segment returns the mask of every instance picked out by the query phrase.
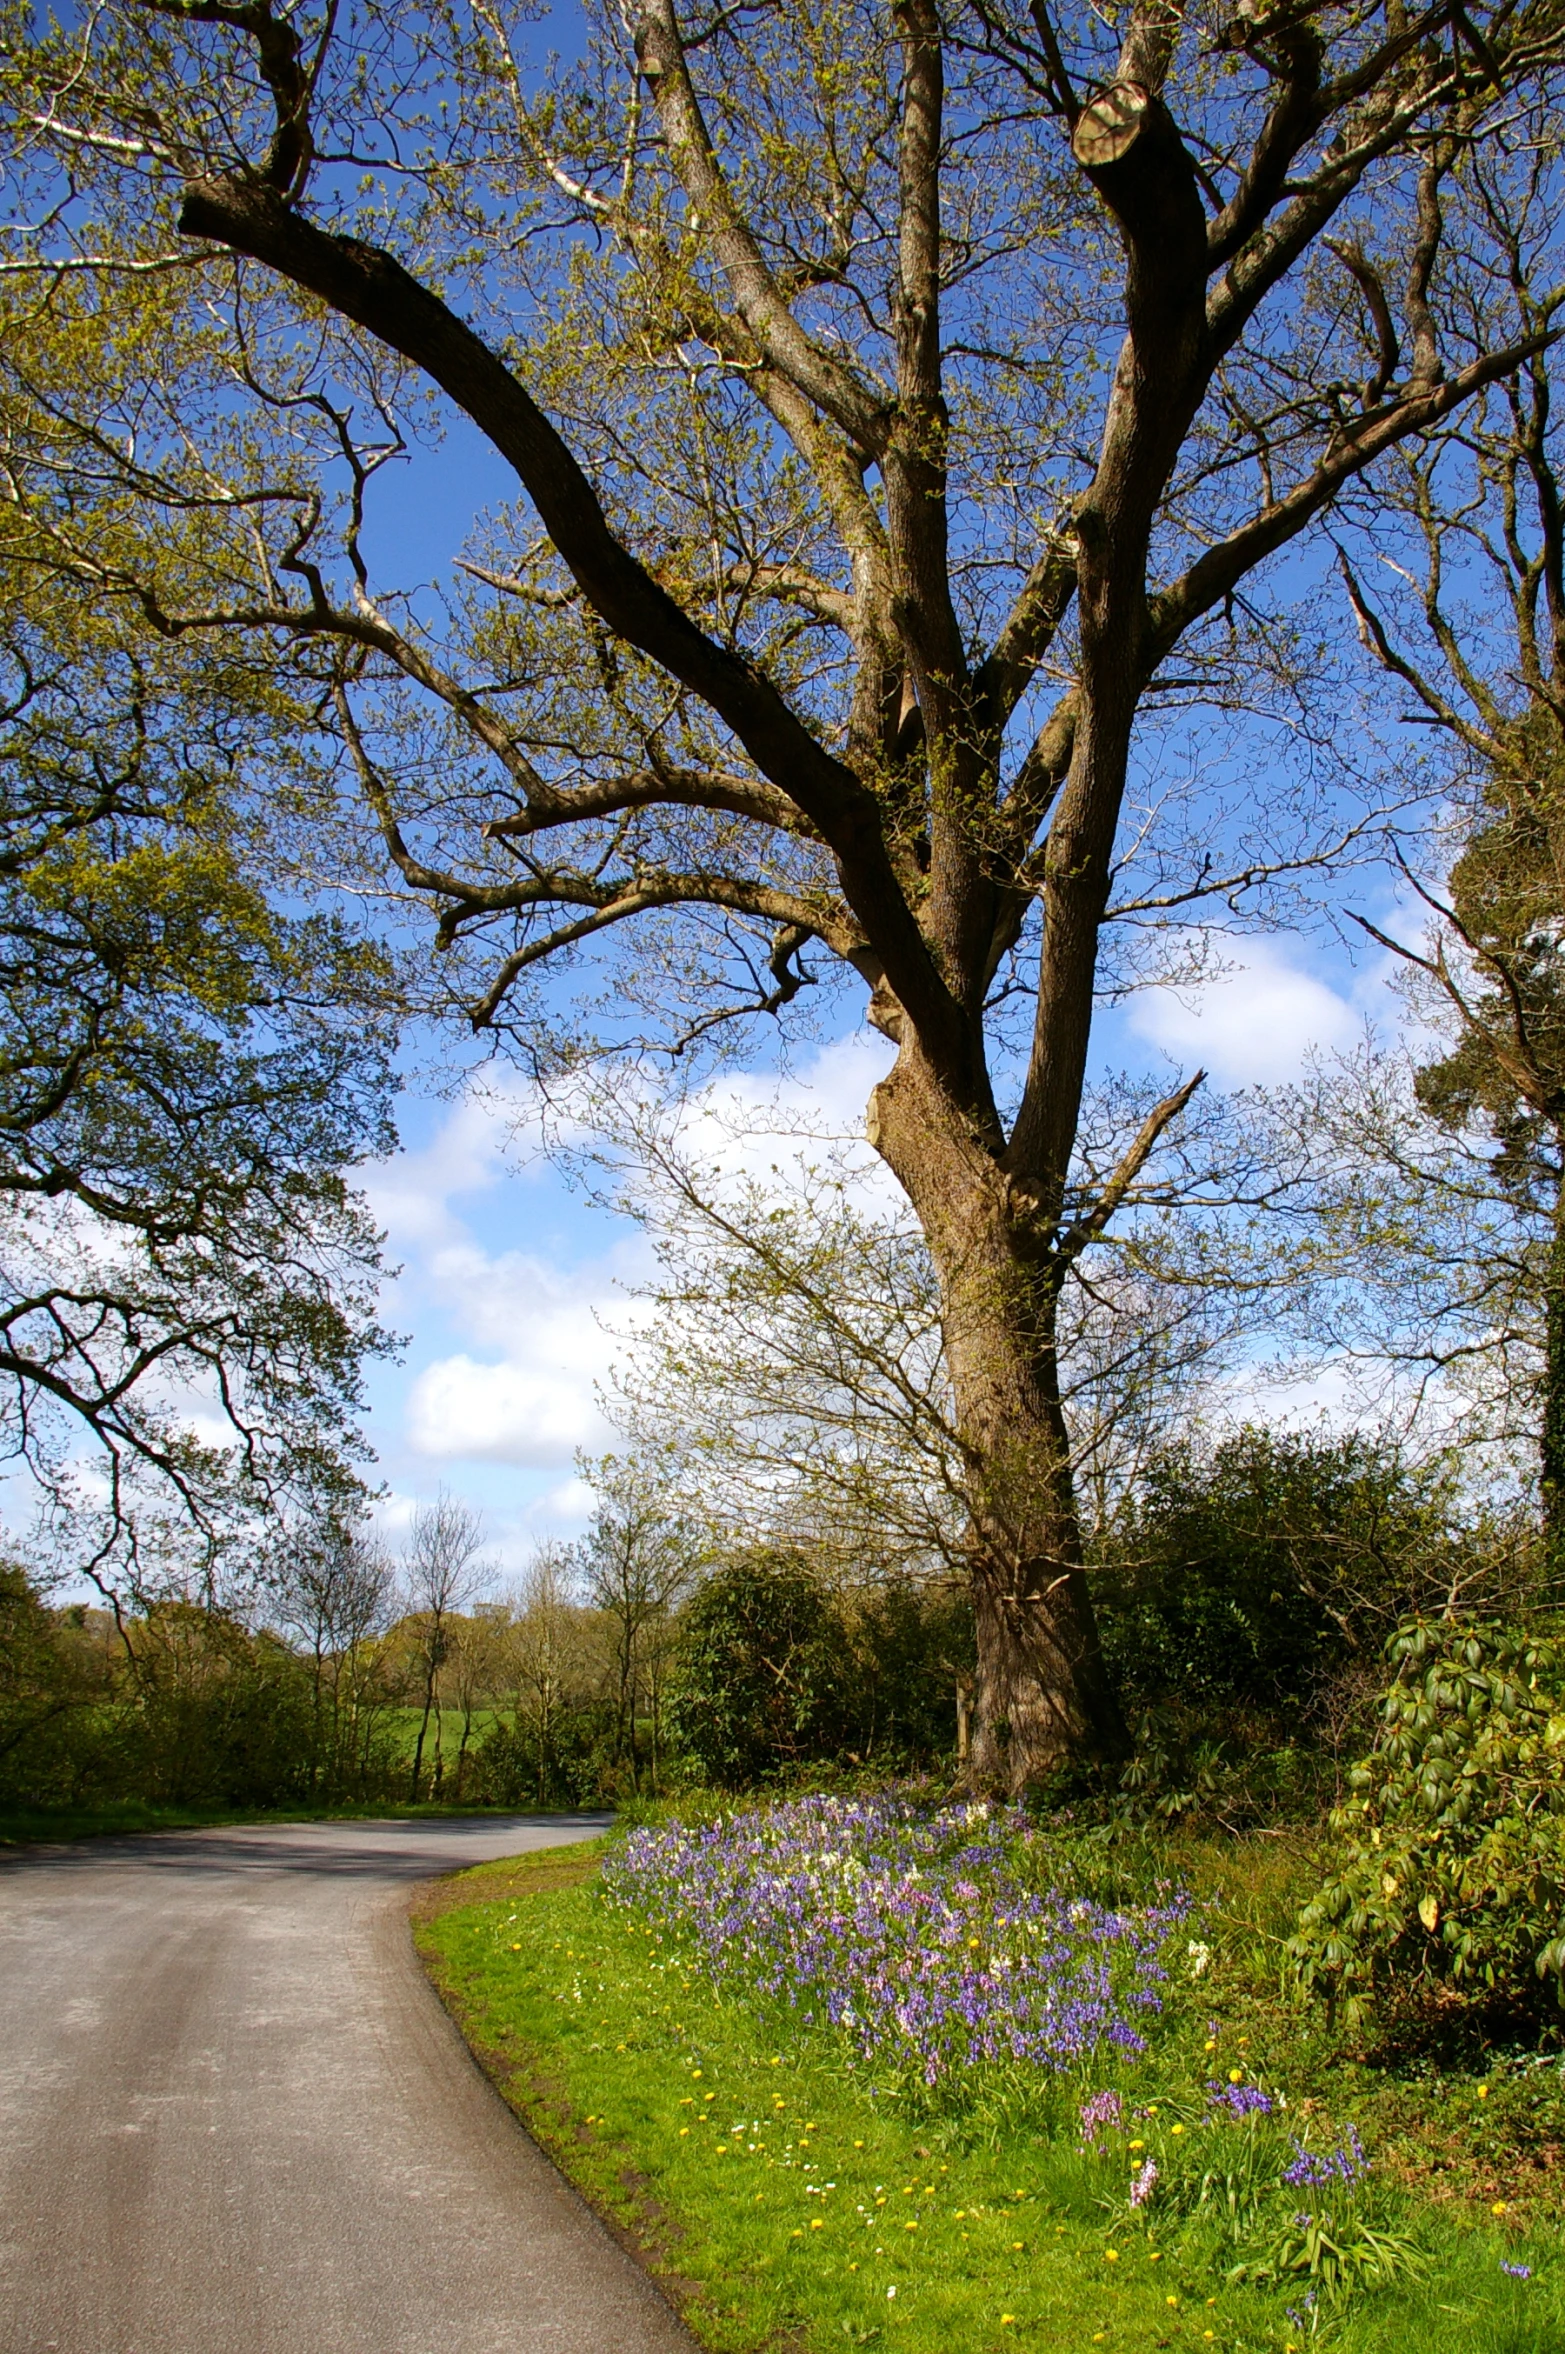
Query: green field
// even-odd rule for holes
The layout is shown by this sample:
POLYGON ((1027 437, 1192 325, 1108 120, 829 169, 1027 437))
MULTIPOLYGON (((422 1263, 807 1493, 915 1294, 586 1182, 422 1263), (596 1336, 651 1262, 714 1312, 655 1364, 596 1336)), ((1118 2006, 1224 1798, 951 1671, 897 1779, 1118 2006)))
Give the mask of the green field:
POLYGON ((533 2132, 602 2211, 632 2235, 705 2344, 725 2350, 889 2345, 917 2354, 971 2354, 1008 2345, 1215 2348, 1252 2354, 1328 2341, 1349 2349, 1405 2349, 1411 2341, 1481 2354, 1565 2354, 1565 2269, 1553 2260, 1561 2187, 1554 2164, 1558 2071, 1540 2106, 1538 2070, 1394 2073, 1356 2060, 1278 1998, 1265 1966, 1269 1922, 1284 1915, 1302 1858, 1263 1841, 1185 1852, 1178 1863, 1209 1901, 1202 1929, 1216 1956, 1199 2004, 1172 2015, 1136 2081, 1149 2110, 1130 2147, 1174 2156, 1200 2120, 1192 2090, 1224 2058, 1276 2089, 1319 2131, 1355 2120, 1374 2158, 1376 2223, 1413 2244, 1424 2273, 1363 2294, 1325 2328, 1297 2294, 1228 2284, 1230 2250, 1209 2227, 1132 2215, 1112 2166, 1082 2149, 1074 2127, 1075 2088, 1047 2113, 919 2120, 865 2096, 828 2035, 718 1997, 685 1956, 600 1895, 590 1848, 481 1868, 449 1883, 416 1931, 435 1980, 481 2059, 533 2132), (1502 2261, 1531 2266, 1526 2282, 1505 2275, 1502 2261))

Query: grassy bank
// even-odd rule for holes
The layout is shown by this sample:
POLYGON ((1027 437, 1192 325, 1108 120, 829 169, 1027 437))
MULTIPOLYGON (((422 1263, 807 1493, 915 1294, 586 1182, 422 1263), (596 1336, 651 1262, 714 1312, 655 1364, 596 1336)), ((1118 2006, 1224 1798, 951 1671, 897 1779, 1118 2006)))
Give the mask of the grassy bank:
POLYGON ((1193 1922, 1211 1957, 1169 2003, 1147 2054, 1127 2076, 1124 2130, 1086 2148, 1075 2118, 1086 2079, 942 2115, 872 2094, 831 2031, 801 2027, 797 2013, 718 1991, 685 1944, 603 1894, 591 1848, 482 1868, 451 1882, 416 1931, 434 1977, 476 2051, 533 2132, 670 2286, 704 2344, 723 2350, 895 2345, 913 2354, 969 2354, 1006 2345, 1218 2348, 1254 2354, 1328 2341, 1350 2349, 1404 2349, 1412 2337, 1481 2354, 1565 2354, 1565 2277, 1552 2263, 1560 2190, 1553 2135, 1558 2072, 1523 2066, 1380 2068, 1280 2002, 1269 1952, 1308 1859, 1282 1841, 1166 1850, 1202 1901, 1193 1922), (1153 2157, 1171 2184, 1211 2122, 1213 2090, 1232 2082, 1271 2087, 1293 2129, 1323 2151, 1355 2124, 1371 2154, 1374 2229, 1410 2250, 1407 2269, 1327 2315, 1308 2301, 1308 2281, 1233 2281, 1237 2243, 1210 2200, 1186 2214, 1127 2204, 1126 2173, 1153 2157))

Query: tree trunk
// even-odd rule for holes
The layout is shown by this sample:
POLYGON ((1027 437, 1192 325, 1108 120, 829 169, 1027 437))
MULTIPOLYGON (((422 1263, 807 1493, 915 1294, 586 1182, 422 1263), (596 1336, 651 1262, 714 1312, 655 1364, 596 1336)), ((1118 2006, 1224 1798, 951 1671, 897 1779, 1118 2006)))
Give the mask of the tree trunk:
POLYGON ((1068 1757, 1120 1758, 1131 1748, 1125 1721, 1105 1665, 1086 1572, 1058 1374, 1055 1269, 1036 1241, 1029 1210, 982 1142, 931 1101, 937 1092, 907 1050, 871 1100, 870 1136, 918 1211, 940 1281, 945 1348, 959 1434, 967 1452, 971 1572, 978 1658, 965 1784, 972 1789, 1018 1796, 1068 1757))
POLYGON ((433 1681, 426 1686, 422 1717, 416 1739, 410 1787, 410 1802, 416 1803, 419 1795, 424 1747, 433 1705, 433 1681))

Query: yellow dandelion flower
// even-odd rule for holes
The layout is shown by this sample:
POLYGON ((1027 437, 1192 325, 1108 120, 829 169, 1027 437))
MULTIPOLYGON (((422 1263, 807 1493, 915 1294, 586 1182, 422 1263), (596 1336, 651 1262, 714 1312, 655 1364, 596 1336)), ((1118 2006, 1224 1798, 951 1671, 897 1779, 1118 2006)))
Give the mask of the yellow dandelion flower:
POLYGON ((1507 2211, 1507 2202, 1502 2200, 1494 2202, 1490 2212, 1497 2217, 1503 2216, 1507 2211))
POLYGON ((1114 2262, 1118 2262, 1118 2250, 1113 2248, 1105 2249, 1105 2257, 1107 2261, 1114 2262))
POLYGON ((813 2230, 818 2230, 824 2227, 822 2218, 812 2219, 810 2227, 813 2230))

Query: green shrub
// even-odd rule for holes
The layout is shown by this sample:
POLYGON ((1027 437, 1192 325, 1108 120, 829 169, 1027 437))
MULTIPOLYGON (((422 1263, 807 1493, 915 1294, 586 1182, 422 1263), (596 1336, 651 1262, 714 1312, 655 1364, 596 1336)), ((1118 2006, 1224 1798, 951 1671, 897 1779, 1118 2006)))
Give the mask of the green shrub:
POLYGON ((924 1767, 954 1750, 956 1737, 956 1690, 958 1678, 970 1678, 977 1655, 972 1606, 968 1592, 903 1579, 859 1587, 842 1611, 848 1650, 840 1678, 846 1703, 841 1734, 853 1763, 872 1761, 886 1770, 924 1767))
POLYGON ((600 1699, 585 1705, 560 1705, 544 1720, 523 1710, 497 1717, 475 1746, 470 1762, 469 1791, 475 1802, 510 1807, 576 1807, 592 1805, 602 1797, 615 1728, 611 1704, 600 1699))
POLYGON ((827 1764, 844 1773, 917 1771, 948 1757, 955 1747, 957 1683, 971 1672, 975 1646, 969 1597, 941 1584, 896 1578, 840 1589, 818 1573, 802 1549, 756 1547, 723 1564, 701 1587, 683 1616, 675 1650, 667 1728, 670 1746, 717 1788, 739 1789, 811 1775, 827 1764))
POLYGON ((755 1549, 720 1569, 698 1592, 681 1625, 670 1697, 669 1725, 672 1742, 696 1760, 712 1783, 731 1788, 749 1787, 794 1763, 843 1746, 845 1630, 826 1590, 796 1555, 755 1549))
POLYGON ((1412 1606, 1450 1543, 1452 1506, 1440 1471, 1410 1467, 1393 1446, 1371 1437, 1245 1428, 1212 1447, 1173 1442, 1150 1458, 1126 1514, 1098 1548, 1095 1585, 1108 1660, 1133 1710, 1161 1709, 1193 1722, 1208 1739, 1217 1720, 1239 1718, 1247 1741, 1256 1722, 1292 1729, 1352 1658, 1375 1647, 1412 1606))
POLYGON ((1302 1911, 1288 1950, 1303 1985, 1355 2020, 1373 1997, 1393 2007, 1428 2000, 1523 2014, 1556 2013, 1565 1996, 1565 1710, 1559 1657, 1552 1645, 1519 1628, 1444 1620, 1405 1624, 1386 1647, 1396 1673, 1382 1701, 1375 1748, 1350 1774, 1351 1797, 1331 1818, 1342 1847, 1335 1871, 1302 1911))

